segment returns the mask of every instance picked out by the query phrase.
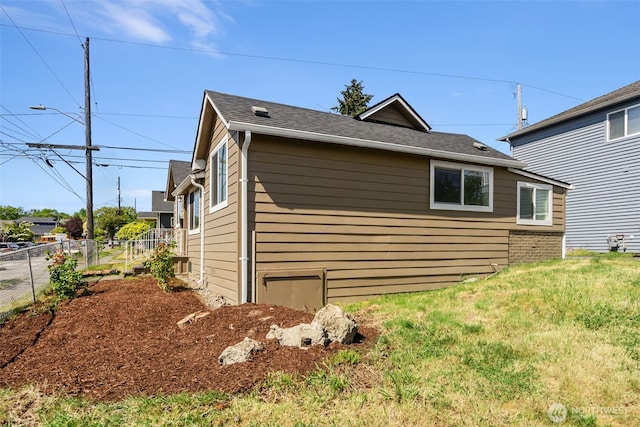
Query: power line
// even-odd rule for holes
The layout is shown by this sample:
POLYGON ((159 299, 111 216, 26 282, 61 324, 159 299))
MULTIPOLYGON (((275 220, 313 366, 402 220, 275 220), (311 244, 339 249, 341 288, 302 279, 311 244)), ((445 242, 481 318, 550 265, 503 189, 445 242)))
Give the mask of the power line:
MULTIPOLYGON (((354 64, 349 64, 325 61, 299 59, 259 55, 243 54, 241 53, 218 51, 211 49, 201 49, 158 45, 147 43, 129 41, 98 37, 94 37, 91 39, 105 42, 125 44, 162 49, 187 52, 214 54, 228 56, 285 62, 302 63, 316 65, 361 69, 398 73, 431 76, 437 77, 461 79, 499 83, 517 84, 519 82, 514 80, 491 78, 472 76, 411 70, 354 64)), ((520 82, 521 85, 560 96, 584 102, 584 100, 573 96, 527 84, 520 82)), ((74 36, 70 34, 26 27, 19 27, 26 30, 49 33, 64 36, 74 36)), ((11 26, 6 24, 0 24, 4 26, 11 26)))
POLYGON ((82 43, 83 43, 81 38, 73 21, 68 10, 64 1, 65 0, 61 0, 61 2, 68 18, 74 31, 76 36, 82 45, 82 43))
MULTIPOLYGON (((199 117, 193 116, 187 116, 165 115, 146 114, 130 113, 104 112, 94 113, 95 116, 101 116, 108 115, 134 117, 150 118, 173 119, 183 119, 194 120, 199 117)), ((56 113, 39 112, 35 113, 13 113, 9 112, 9 114, 0 114, 0 117, 11 116, 23 116, 46 115, 55 115, 56 113)))
MULTIPOLYGON (((95 146, 101 149, 111 149, 130 150, 134 151, 157 152, 166 153, 183 154, 187 154, 191 155, 193 151, 186 150, 182 150, 174 149, 176 150, 162 149, 139 148, 127 147, 112 146, 98 145, 95 146)), ((3 142, 2 145, 16 145, 19 143, 13 143, 3 142)), ((27 144, 29 142, 21 141, 22 144, 27 144)))
POLYGON ((137 132, 131 130, 108 120, 102 117, 98 116, 95 116, 98 118, 112 125, 113 126, 117 127, 133 134, 140 137, 159 144, 165 146, 176 149, 173 147, 167 144, 155 139, 141 134, 137 132))
POLYGON ((99 145, 100 148, 111 149, 131 150, 136 151, 160 152, 168 153, 185 154, 192 154, 192 151, 184 150, 177 150, 179 149, 171 150, 155 149, 139 148, 125 147, 111 146, 99 145))
MULTIPOLYGON (((26 36, 23 32, 21 28, 17 26, 11 17, 2 5, 0 3, 0 8, 8 18, 12 22, 14 27, 19 31, 22 36, 46 67, 58 82, 71 98, 79 107, 80 105, 57 75, 44 59, 35 47, 26 36)), ((2 24, 3 26, 6 24, 2 24)))

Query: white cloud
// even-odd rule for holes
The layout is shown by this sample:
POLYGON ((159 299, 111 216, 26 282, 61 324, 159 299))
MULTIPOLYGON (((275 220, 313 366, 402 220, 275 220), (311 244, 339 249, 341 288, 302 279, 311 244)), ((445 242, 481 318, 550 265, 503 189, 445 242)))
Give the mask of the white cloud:
POLYGON ((233 22, 233 18, 222 10, 223 5, 217 1, 211 2, 200 0, 99 0, 83 4, 92 6, 91 16, 86 14, 87 10, 82 11, 86 18, 92 20, 94 25, 112 34, 116 34, 139 41, 157 44, 165 44, 171 41, 178 43, 188 43, 191 47, 202 51, 214 56, 220 56, 216 52, 215 37, 220 35, 222 28, 219 21, 233 22), (95 20, 96 15, 100 18, 95 20))
POLYGON ((101 21, 108 32, 118 34, 124 34, 137 40, 162 44, 172 39, 171 35, 162 27, 161 22, 152 15, 145 7, 152 6, 153 2, 114 2, 106 0, 92 3, 97 6, 95 11, 103 18, 101 21))

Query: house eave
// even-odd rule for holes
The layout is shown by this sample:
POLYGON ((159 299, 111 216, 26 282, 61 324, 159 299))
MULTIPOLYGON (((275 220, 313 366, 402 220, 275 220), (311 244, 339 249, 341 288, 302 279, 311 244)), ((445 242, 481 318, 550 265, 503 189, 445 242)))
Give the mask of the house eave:
POLYGON ((237 131, 250 131, 253 133, 274 136, 328 143, 374 149, 439 158, 464 162, 475 163, 486 165, 516 168, 523 168, 527 166, 526 163, 515 160, 491 158, 460 153, 394 144, 386 142, 319 133, 240 122, 229 121, 226 127, 230 130, 237 131))
POLYGON ((205 177, 205 172, 204 171, 196 173, 190 174, 171 192, 171 196, 175 197, 179 195, 186 194, 188 189, 191 187, 192 178, 195 179, 200 179, 205 177))
POLYGON ((541 176, 521 169, 509 168, 508 167, 508 171, 528 178, 535 179, 542 182, 570 190, 575 189, 575 187, 573 184, 565 183, 560 181, 554 180, 550 178, 541 176))

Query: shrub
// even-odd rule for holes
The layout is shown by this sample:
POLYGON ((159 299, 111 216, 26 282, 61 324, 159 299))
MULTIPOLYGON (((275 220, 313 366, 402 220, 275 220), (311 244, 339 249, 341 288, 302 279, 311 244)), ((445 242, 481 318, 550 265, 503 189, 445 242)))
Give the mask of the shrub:
POLYGON ((46 259, 52 261, 48 266, 50 277, 49 282, 53 291, 56 295, 58 300, 65 299, 73 299, 76 295, 76 291, 87 287, 87 283, 83 279, 82 272, 76 271, 77 263, 77 259, 64 253, 63 251, 59 250, 55 254, 47 253, 46 259))
POLYGON ((135 221, 122 226, 116 234, 116 237, 121 240, 132 240, 149 230, 151 227, 151 223, 144 221, 135 221))
POLYGON ((172 245, 165 243, 160 243, 155 249, 152 255, 146 264, 149 266, 151 274, 155 277, 160 288, 166 291, 170 290, 168 283, 169 279, 175 276, 175 273, 173 263, 173 254, 171 250, 172 245))

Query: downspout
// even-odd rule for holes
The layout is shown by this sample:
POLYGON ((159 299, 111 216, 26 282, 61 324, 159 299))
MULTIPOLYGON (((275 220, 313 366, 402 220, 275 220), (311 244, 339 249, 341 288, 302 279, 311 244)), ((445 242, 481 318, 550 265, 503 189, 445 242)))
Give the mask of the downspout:
POLYGON ((195 177, 191 174, 191 184, 198 188, 201 192, 200 197, 200 252, 200 273, 199 284, 204 284, 204 234, 205 232, 203 219, 204 221, 204 186, 200 184, 195 181, 195 177))
POLYGON ((245 131, 245 136, 241 151, 241 177, 240 175, 241 190, 241 255, 240 259, 241 263, 241 302, 244 303, 248 302, 248 289, 249 285, 248 274, 248 190, 248 152, 251 141, 251 131, 245 131))

